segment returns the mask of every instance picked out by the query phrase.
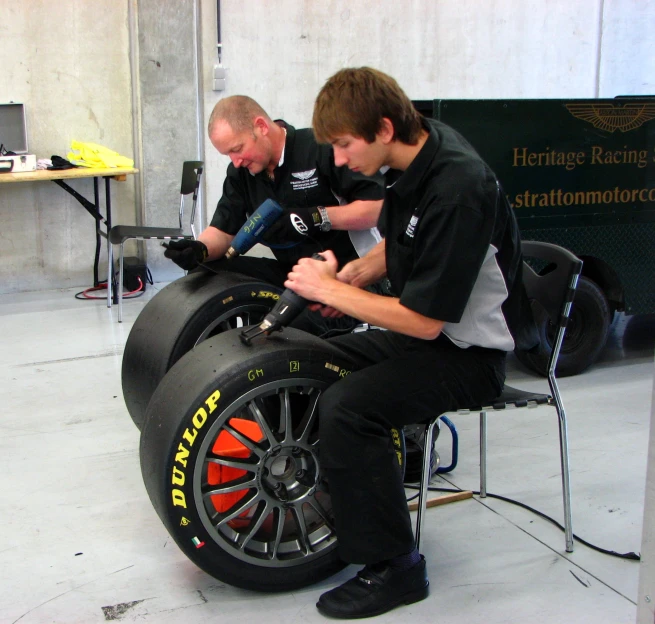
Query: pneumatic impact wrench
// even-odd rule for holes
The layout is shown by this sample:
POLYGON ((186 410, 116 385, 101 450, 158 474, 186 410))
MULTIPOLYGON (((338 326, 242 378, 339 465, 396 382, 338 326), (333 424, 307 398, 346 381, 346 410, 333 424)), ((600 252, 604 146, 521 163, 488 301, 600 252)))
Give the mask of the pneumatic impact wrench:
MULTIPOLYGON (((263 334, 269 335, 273 332, 282 330, 282 328, 289 325, 306 307, 309 301, 287 288, 284 291, 275 305, 265 317, 260 324, 243 330, 240 334, 240 338, 243 344, 250 346, 253 338, 263 334)), ((325 258, 316 253, 312 255, 312 259, 321 261, 325 261, 325 258)))

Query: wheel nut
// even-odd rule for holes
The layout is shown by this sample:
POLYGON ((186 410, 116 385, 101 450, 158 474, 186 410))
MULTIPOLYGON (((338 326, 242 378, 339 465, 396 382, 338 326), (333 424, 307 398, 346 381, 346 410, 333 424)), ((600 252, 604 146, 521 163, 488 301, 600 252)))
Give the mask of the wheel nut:
POLYGON ((305 476, 305 470, 303 469, 301 469, 296 472, 296 478, 300 479, 305 476))
POLYGON ((302 451, 299 447, 293 447, 292 450, 292 454, 293 456, 297 456, 301 455, 302 451))

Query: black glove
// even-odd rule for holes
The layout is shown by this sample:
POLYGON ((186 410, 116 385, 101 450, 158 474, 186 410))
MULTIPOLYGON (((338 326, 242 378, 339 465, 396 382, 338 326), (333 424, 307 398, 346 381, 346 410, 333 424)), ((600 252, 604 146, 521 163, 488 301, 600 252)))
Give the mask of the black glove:
POLYGON ((273 224, 263 238, 265 242, 275 243, 302 242, 306 240, 308 236, 312 237, 319 233, 323 220, 321 215, 317 207, 292 207, 273 224))
POLYGON ((197 240, 181 239, 183 240, 172 240, 165 244, 166 250, 163 255, 174 262, 184 270, 192 270, 207 259, 209 254, 208 249, 205 244, 197 240))

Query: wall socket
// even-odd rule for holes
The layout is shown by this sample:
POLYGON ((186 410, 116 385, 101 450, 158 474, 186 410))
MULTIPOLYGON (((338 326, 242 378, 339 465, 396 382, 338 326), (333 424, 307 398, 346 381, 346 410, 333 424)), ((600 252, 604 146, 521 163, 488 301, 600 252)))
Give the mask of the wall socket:
POLYGON ((216 64, 218 65, 214 65, 213 72, 213 91, 221 91, 225 90, 226 86, 226 69, 220 64, 216 64))

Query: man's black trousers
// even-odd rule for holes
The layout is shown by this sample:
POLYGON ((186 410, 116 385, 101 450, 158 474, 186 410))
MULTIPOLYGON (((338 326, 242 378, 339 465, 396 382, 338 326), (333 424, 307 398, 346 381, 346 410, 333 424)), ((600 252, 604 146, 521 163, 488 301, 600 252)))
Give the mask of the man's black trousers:
POLYGON ((353 362, 353 372, 328 388, 319 400, 320 442, 321 465, 325 470, 333 505, 340 556, 345 562, 361 564, 377 563, 412 551, 415 543, 400 469, 389 429, 422 422, 437 414, 464 406, 483 403, 497 397, 501 390, 505 374, 505 352, 475 347, 467 349, 458 348, 443 334, 433 341, 420 340, 389 331, 373 330, 333 338, 328 342, 339 347, 353 362))

